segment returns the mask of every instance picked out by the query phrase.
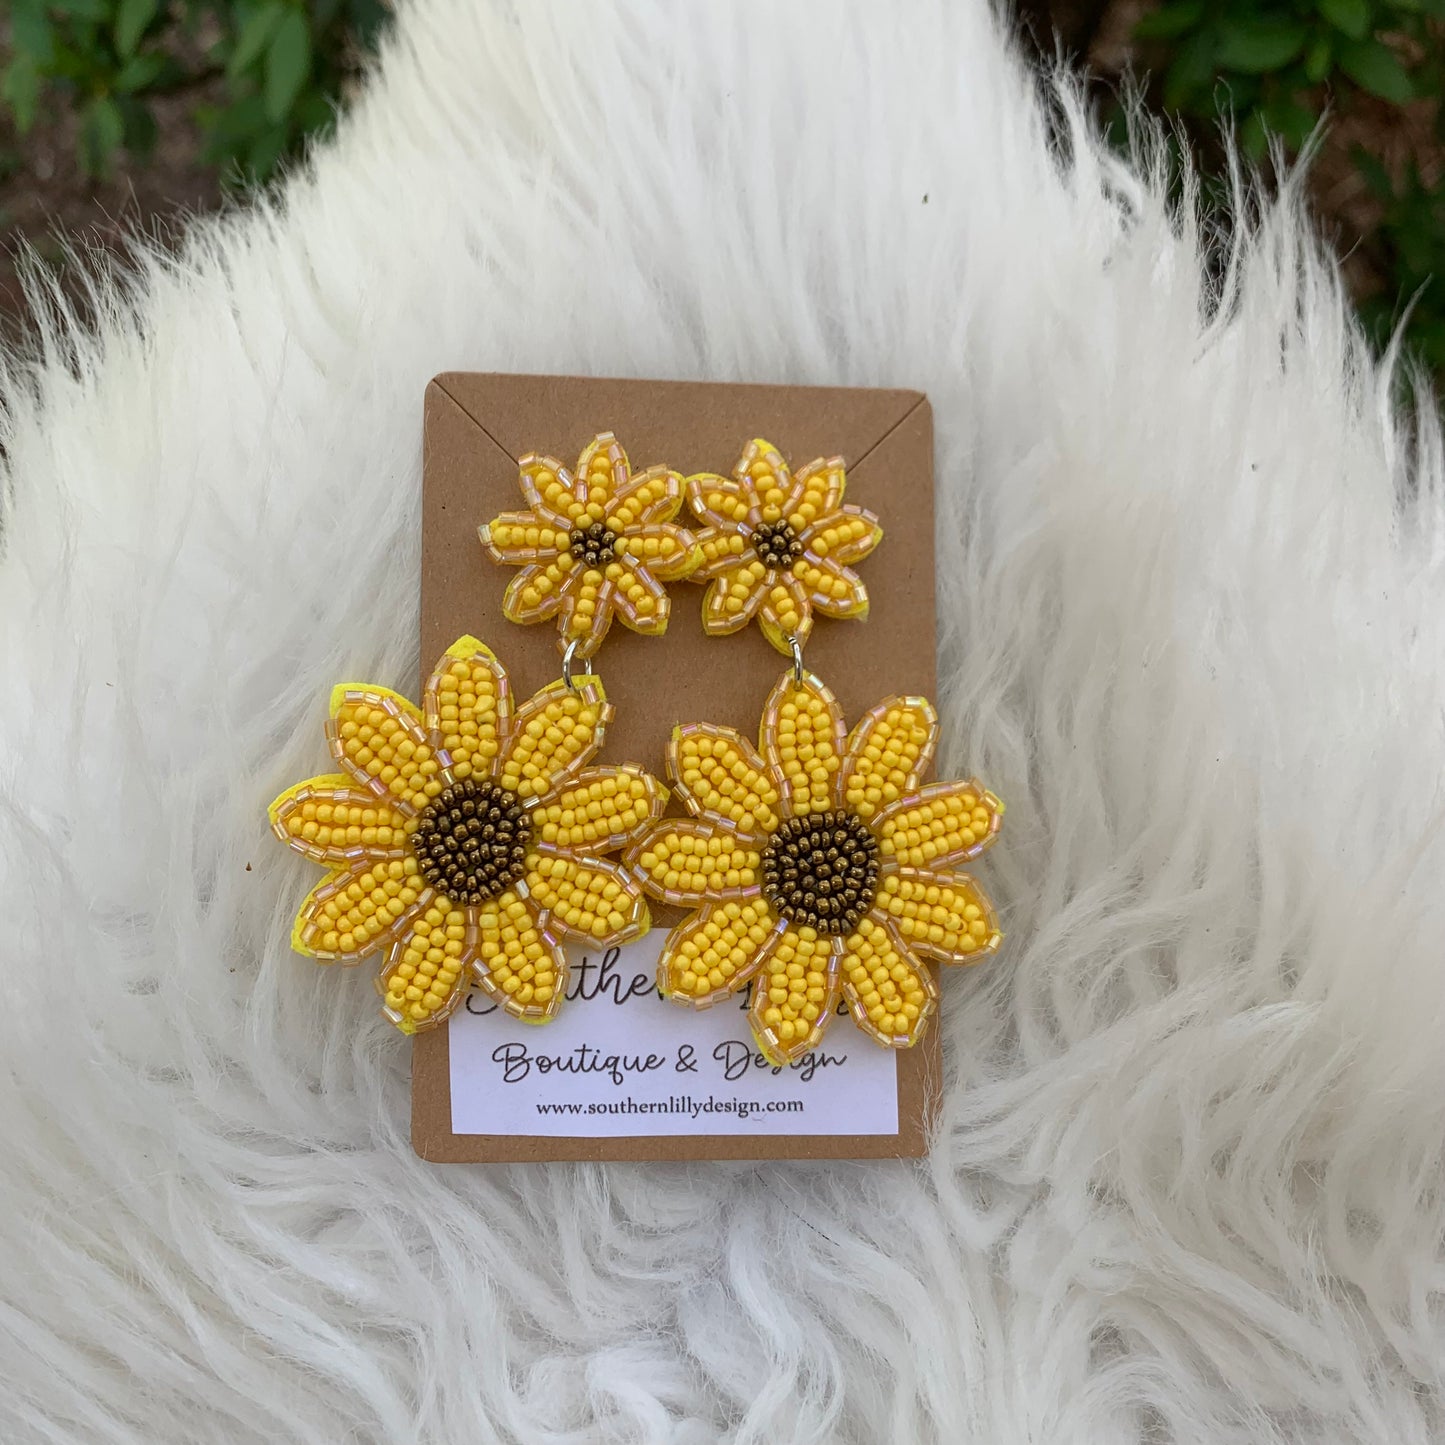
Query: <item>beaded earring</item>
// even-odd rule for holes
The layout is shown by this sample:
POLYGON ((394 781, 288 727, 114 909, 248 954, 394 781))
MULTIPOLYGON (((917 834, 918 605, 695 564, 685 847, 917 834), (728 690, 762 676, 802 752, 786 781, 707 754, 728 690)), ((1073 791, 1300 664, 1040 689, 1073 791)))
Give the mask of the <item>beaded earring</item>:
POLYGON ((554 682, 515 707, 505 667, 483 643, 468 635, 450 646, 429 676, 421 709, 383 686, 344 683, 333 691, 326 733, 340 772, 307 780, 283 792, 269 807, 275 835, 329 870, 301 907, 292 932, 293 948, 324 963, 354 964, 374 953, 385 955, 376 982, 385 1015, 406 1035, 437 1026, 457 1008, 472 978, 507 1012, 527 1022, 549 1022, 564 999, 568 967, 562 941, 568 936, 606 945, 642 936, 651 920, 636 880, 605 855, 625 846, 661 815, 668 793, 659 781, 633 765, 586 767, 602 745, 612 710, 596 677, 554 682))
POLYGON ((842 503, 846 479, 842 459, 818 460, 792 474, 775 447, 755 439, 729 479, 709 474, 688 478, 686 495, 703 529, 696 535, 705 560, 696 577, 710 582, 703 620, 709 633, 737 632, 756 614, 769 641, 792 660, 763 707, 757 748, 733 728, 694 722, 675 729, 667 750, 667 772, 691 817, 652 822, 623 857, 650 897, 693 911, 666 939, 657 973, 660 991, 682 1005, 705 1009, 751 984, 750 1021, 759 1049, 776 1064, 792 1063, 817 1045, 843 997, 860 1029, 885 1048, 909 1048, 924 1035, 939 995, 928 961, 971 964, 996 952, 1003 937, 987 895, 959 868, 994 842, 1004 805, 976 780, 923 784, 939 738, 937 712, 922 696, 893 696, 872 707, 849 732, 834 694, 802 661, 813 614, 865 617, 868 594, 850 567, 874 549, 883 534, 871 514, 842 503))
POLYGON ((715 637, 743 630, 755 618, 772 646, 786 656, 809 639, 815 610, 830 618, 866 620, 869 606, 867 590, 851 567, 874 551, 884 535, 875 515, 843 501, 847 475, 842 458, 814 459, 793 476, 778 449, 762 438, 751 439, 729 477, 704 472, 686 479, 687 503, 701 525, 694 537, 703 557, 691 580, 707 585, 702 612, 704 631, 715 637))
POLYGON ((469 635, 453 643, 429 675, 421 708, 383 686, 344 683, 333 691, 326 733, 340 772, 306 780, 279 795, 268 813, 275 835, 329 870, 301 907, 292 933, 293 947, 323 963, 383 954, 377 985, 385 1015, 407 1035, 438 1026, 459 1006, 470 978, 514 1018, 541 1024, 553 1019, 567 992, 566 938, 606 948, 645 934, 651 918, 638 878, 609 856, 636 841, 663 814, 668 790, 637 765, 587 766, 601 748, 612 712, 600 678, 590 670, 574 675, 574 662, 594 654, 615 615, 638 632, 660 634, 670 609, 662 581, 687 575, 700 559, 691 533, 672 522, 682 505, 682 478, 660 466, 633 475, 615 437, 602 433, 589 444, 574 475, 552 459, 528 454, 519 465, 527 511, 502 515, 480 529, 482 543, 497 561, 523 567, 507 590, 504 614, 516 623, 558 619, 563 676, 515 706, 505 667, 487 646, 469 635))
POLYGON ((556 619, 565 659, 589 658, 598 650, 615 616, 633 631, 652 636, 666 632, 671 603, 663 583, 692 575, 703 559, 692 533, 673 522, 683 504, 683 477, 660 464, 632 474, 626 453, 611 433, 600 433, 585 447, 573 472, 551 457, 528 454, 520 460, 520 485, 528 510, 501 514, 479 529, 480 540, 495 562, 522 567, 504 596, 504 616, 521 625, 556 619))

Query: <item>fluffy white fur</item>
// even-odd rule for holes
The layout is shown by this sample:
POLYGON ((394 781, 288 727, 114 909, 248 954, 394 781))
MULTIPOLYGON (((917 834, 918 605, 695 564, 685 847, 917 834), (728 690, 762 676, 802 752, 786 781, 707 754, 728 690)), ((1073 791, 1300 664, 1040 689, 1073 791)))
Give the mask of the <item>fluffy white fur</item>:
POLYGON ((55 315, 35 356, 6 361, 0 629, 0 1025, 5 1149, 0 1161, 0 1429, 8 1442, 674 1441, 1423 1442, 1444 1437, 1445 837, 1445 456, 1434 415, 1406 428, 1290 193, 1225 235, 1167 209, 1157 179, 1106 154, 1064 88, 1042 98, 983 5, 427 4, 407 7, 382 67, 339 135, 272 205, 196 225, 178 261, 141 253, 126 289, 98 286, 98 335, 55 315), (410 1153, 406 1050, 379 1018, 367 976, 314 970, 288 950, 289 917, 314 874, 269 838, 264 802, 318 765, 323 699, 337 677, 415 678, 421 390, 444 367, 924 387, 937 411, 945 767, 978 769, 1010 803, 1004 839, 984 868, 1011 937, 996 964, 947 981, 947 1103, 933 1156, 924 1164, 433 1168, 410 1153))

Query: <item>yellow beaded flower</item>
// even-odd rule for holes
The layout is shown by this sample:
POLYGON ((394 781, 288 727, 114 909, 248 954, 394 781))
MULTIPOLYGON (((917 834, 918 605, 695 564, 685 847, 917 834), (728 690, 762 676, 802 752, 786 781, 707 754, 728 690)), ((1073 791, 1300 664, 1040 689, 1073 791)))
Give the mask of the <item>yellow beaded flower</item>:
POLYGON ((1004 805, 975 780, 920 785, 935 748, 938 730, 935 709, 921 697, 892 697, 872 708, 849 734, 829 688, 808 672, 798 682, 790 670, 768 698, 760 729, 760 753, 731 728, 694 723, 675 730, 668 749, 669 773, 693 818, 656 822, 628 851, 624 860, 655 899, 696 909, 666 940, 659 966, 659 988, 680 1003, 704 1009, 751 982, 750 1020, 759 1046, 774 1063, 790 1063, 817 1045, 843 994, 858 1026, 886 1047, 907 1048, 920 1038, 936 1005, 937 987, 924 958, 952 964, 976 962, 996 951, 1002 938, 988 898, 958 866, 988 848, 999 829, 1004 805))
POLYGON ((595 675, 549 685, 514 709, 506 671, 486 646, 468 635, 448 648, 427 682, 422 709, 382 686, 342 684, 332 694, 327 736, 342 773, 309 779, 278 796, 268 811, 276 836, 330 870, 301 907, 293 931, 293 947, 321 961, 350 964, 384 949, 386 958, 377 980, 385 1014, 408 1035, 438 1025, 457 1007, 469 973, 504 1010, 525 1021, 547 1022, 566 995, 567 965, 561 941, 565 935, 607 945, 638 937, 649 927, 649 911, 635 878, 601 855, 629 844, 662 814, 668 790, 637 766, 585 767, 599 749, 612 710, 595 675))
POLYGON ((709 585, 703 604, 703 626, 710 635, 731 634, 744 628, 756 616, 769 642, 785 655, 791 652, 790 637, 802 644, 811 632, 814 608, 831 618, 864 620, 869 608, 867 589, 850 567, 872 552, 884 535, 875 515, 843 501, 846 479, 842 458, 815 459, 794 475, 776 448, 761 438, 750 440, 730 478, 704 472, 687 478, 688 505, 704 527, 694 535, 703 557, 691 580, 709 585))
POLYGON ((611 433, 601 433, 583 450, 574 474, 553 458, 528 454, 520 461, 520 483, 528 511, 503 513, 478 529, 482 543, 496 562, 523 567, 504 594, 504 614, 510 621, 530 625, 556 616, 563 645, 575 642, 578 656, 593 656, 609 630, 614 615, 635 632, 658 636, 667 630, 671 604, 663 583, 688 576, 702 559, 690 532, 673 522, 683 502, 683 478, 659 464, 633 475, 625 452, 611 433))

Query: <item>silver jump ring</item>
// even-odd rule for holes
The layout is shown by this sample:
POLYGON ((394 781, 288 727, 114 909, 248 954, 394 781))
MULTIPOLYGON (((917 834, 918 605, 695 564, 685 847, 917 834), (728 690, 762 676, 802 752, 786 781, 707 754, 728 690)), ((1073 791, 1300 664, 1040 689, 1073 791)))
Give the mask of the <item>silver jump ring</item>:
MULTIPOLYGON (((562 663, 562 677, 567 690, 574 693, 578 691, 573 675, 572 667, 582 640, 574 638, 568 641, 564 651, 562 663)), ((592 675, 590 660, 584 659, 583 677, 592 675)))
POLYGON ((792 655, 792 666, 794 681, 797 686, 801 686, 804 680, 803 651, 801 642, 796 635, 789 634, 787 639, 789 643, 792 655))

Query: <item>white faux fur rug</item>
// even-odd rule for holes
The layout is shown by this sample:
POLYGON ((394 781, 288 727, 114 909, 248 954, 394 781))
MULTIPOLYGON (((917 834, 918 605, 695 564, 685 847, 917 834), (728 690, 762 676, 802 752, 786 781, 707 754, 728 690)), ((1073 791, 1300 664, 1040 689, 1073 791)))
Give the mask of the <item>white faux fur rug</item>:
POLYGON ((1220 244, 1211 287, 1199 225, 1168 215, 1157 186, 1108 158, 1069 107, 1043 103, 981 5, 497 4, 431 0, 408 7, 380 74, 335 143, 269 208, 198 226, 180 261, 141 258, 133 309, 109 291, 99 338, 53 327, 37 367, 7 362, 0 618, 0 888, 4 1146, 0 1169, 0 1433, 7 1442, 1090 1442, 1422 1442, 1444 1438, 1445 552, 1440 431, 1404 429, 1291 202, 1220 244), (444 367, 923 387, 937 415, 945 773, 976 768, 1009 801, 1008 828, 986 871, 1010 937, 1000 959, 946 989, 947 1110, 925 1165, 436 1168, 408 1148, 407 1055, 363 978, 316 971, 289 952, 288 926, 309 867, 273 843, 262 810, 278 788, 319 768, 318 711, 338 678, 415 679, 421 390, 444 367))

